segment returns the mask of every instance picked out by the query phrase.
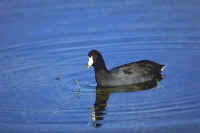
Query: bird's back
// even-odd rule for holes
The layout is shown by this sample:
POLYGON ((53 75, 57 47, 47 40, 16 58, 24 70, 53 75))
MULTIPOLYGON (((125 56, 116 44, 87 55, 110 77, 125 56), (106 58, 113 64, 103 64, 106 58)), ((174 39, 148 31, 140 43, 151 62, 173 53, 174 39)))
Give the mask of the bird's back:
POLYGON ((104 86, 116 86, 127 85, 144 82, 151 80, 159 76, 160 76, 161 69, 165 66, 163 65, 161 65, 151 61, 145 60, 141 60, 143 61, 139 61, 123 65, 120 66, 115 68, 111 69, 108 74, 106 80, 104 80, 104 86))

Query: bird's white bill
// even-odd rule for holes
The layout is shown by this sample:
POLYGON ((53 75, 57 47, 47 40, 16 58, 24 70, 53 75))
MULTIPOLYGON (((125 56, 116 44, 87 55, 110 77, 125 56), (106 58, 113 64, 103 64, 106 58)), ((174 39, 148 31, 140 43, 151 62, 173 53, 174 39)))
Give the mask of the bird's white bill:
POLYGON ((92 56, 88 58, 88 68, 92 66, 93 64, 93 57, 92 56))

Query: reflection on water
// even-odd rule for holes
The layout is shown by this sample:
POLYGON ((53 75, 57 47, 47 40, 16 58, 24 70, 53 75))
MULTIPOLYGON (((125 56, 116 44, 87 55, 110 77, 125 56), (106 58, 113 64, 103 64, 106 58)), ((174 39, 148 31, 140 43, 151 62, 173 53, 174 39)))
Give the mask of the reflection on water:
POLYGON ((150 81, 145 82, 131 85, 132 86, 123 86, 112 88, 102 88, 97 86, 96 89, 96 99, 91 115, 94 127, 101 127, 103 123, 102 120, 103 122, 104 117, 106 117, 106 110, 107 102, 112 93, 130 92, 140 91, 145 90, 151 89, 156 87, 163 78, 163 77, 161 74, 160 76, 150 81))

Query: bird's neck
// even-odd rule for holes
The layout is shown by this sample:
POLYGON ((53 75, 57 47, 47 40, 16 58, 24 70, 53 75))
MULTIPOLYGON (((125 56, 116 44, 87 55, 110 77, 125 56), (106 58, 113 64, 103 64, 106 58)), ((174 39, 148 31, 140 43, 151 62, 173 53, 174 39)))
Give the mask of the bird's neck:
POLYGON ((98 63, 94 65, 95 72, 102 71, 106 71, 107 72, 108 71, 105 64, 104 60, 102 59, 103 60, 96 62, 98 63))
POLYGON ((107 79, 109 72, 106 67, 94 67, 95 73, 95 77, 97 84, 97 86, 103 86, 104 84, 104 80, 107 79))

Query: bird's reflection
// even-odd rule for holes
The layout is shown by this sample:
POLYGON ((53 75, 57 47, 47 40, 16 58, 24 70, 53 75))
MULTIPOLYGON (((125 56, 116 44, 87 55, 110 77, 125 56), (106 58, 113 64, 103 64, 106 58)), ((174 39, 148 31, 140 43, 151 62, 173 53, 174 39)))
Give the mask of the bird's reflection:
POLYGON ((96 89, 96 100, 91 114, 93 126, 97 128, 102 126, 102 121, 104 118, 106 114, 106 110, 107 102, 109 98, 112 93, 130 92, 145 90, 155 88, 163 78, 164 77, 160 76, 150 81, 136 84, 134 84, 130 86, 124 86, 112 88, 102 88, 97 86, 96 89))

